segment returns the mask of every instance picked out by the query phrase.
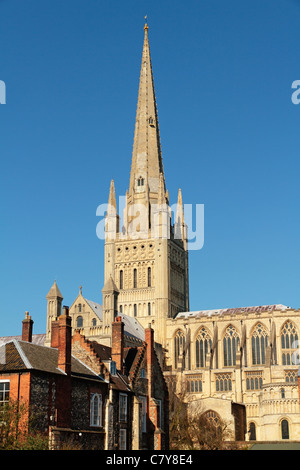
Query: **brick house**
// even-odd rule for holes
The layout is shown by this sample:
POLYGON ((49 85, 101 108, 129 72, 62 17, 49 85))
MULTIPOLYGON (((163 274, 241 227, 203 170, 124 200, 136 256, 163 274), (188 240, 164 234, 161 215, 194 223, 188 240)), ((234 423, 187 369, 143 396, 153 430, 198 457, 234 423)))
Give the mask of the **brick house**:
MULTIPOLYGON (((145 341, 137 340, 138 346, 128 348, 125 343, 124 324, 119 317, 114 323, 112 347, 89 341, 77 331, 71 336, 71 320, 68 307, 63 307, 63 313, 52 323, 51 348, 34 342, 32 331, 34 323, 28 313, 23 323, 21 338, 2 338, 2 345, 0 349, 0 405, 10 400, 17 400, 28 405, 29 409, 38 417, 36 427, 40 431, 49 435, 50 448, 59 448, 76 444, 83 449, 107 450, 130 449, 162 449, 168 447, 168 393, 154 348, 153 330, 149 328, 145 330, 145 341)), ((25 427, 29 421, 28 416, 24 416, 25 427)))
POLYGON ((159 450, 168 448, 169 440, 168 390, 154 345, 154 333, 151 327, 145 328, 145 341, 139 341, 136 346, 132 346, 132 340, 129 341, 129 347, 124 330, 124 315, 119 315, 112 324, 112 348, 87 339, 77 331, 73 336, 72 345, 73 354, 96 371, 100 371, 101 367, 105 366, 110 373, 107 377, 110 384, 109 400, 107 404, 106 414, 107 424, 107 449, 126 449, 141 450, 152 449, 159 450))
POLYGON ((93 370, 71 355, 71 328, 68 308, 64 307, 63 313, 57 322, 52 347, 47 347, 32 343, 32 319, 28 314, 23 322, 22 336, 21 340, 13 339, 2 345, 0 357, 0 405, 9 400, 22 402, 28 406, 32 413, 37 416, 36 429, 51 436, 50 445, 54 448, 64 441, 66 445, 73 445, 75 441, 79 441, 82 448, 105 449, 105 419, 104 406, 108 393, 108 383, 106 379, 97 374, 93 370))

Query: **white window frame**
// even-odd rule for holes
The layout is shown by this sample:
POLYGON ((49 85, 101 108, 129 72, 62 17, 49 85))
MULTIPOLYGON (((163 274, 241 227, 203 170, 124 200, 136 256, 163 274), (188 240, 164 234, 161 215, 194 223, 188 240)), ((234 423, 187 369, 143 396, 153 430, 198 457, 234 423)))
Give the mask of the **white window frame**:
MULTIPOLYGON (((8 384, 8 390, 6 390, 6 392, 8 391, 8 400, 2 400, 1 398, 0 403, 1 404, 5 404, 9 403, 10 389, 10 380, 8 379, 0 379, 0 383, 3 384, 8 384)), ((5 391, 3 392, 5 393, 5 391)))
POLYGON ((93 393, 92 395, 91 393, 90 404, 90 426, 95 427, 102 427, 102 395, 97 393, 93 393))
POLYGON ((125 429, 120 429, 119 440, 119 450, 127 450, 127 430, 125 429))
POLYGON ((141 416, 142 432, 144 432, 144 434, 147 430, 146 426, 147 422, 147 397, 145 396, 139 396, 142 406, 141 409, 141 416))
POLYGON ((119 421, 122 422, 127 422, 127 416, 128 398, 127 394, 124 394, 120 393, 119 398, 119 421))

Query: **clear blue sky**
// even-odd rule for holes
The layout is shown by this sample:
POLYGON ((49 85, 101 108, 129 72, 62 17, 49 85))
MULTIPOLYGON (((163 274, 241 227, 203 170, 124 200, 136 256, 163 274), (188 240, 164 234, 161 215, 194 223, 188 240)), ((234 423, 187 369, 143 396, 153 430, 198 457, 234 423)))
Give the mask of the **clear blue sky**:
POLYGON ((114 177, 117 194, 122 196, 128 188, 143 38, 144 15, 148 15, 149 35, 158 107, 164 165, 171 202, 176 202, 178 187, 182 189, 184 203, 205 205, 205 241, 203 250, 190 252, 190 310, 247 306, 281 303, 300 308, 299 242, 300 234, 299 147, 300 107, 291 102, 292 82, 300 79, 300 0, 153 0, 149 2, 142 0, 1 0, 0 5, 0 79, 6 83, 6 105, 0 105, 1 207, 1 285, 0 336, 20 334, 25 310, 31 311, 35 333, 44 333, 46 326, 46 295, 55 278, 64 297, 64 304, 71 305, 81 284, 86 298, 102 303, 104 244, 96 237, 97 205, 107 202, 110 180, 114 177))

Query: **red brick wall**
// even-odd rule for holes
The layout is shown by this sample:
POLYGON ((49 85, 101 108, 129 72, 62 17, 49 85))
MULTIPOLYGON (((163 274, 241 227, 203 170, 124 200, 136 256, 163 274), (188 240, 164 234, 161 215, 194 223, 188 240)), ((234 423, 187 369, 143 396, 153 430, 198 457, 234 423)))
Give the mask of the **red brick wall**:
POLYGON ((27 427, 28 423, 30 400, 30 390, 31 376, 29 372, 21 372, 23 373, 1 374, 0 376, 0 380, 6 380, 10 382, 10 392, 9 396, 12 403, 18 401, 24 403, 24 408, 19 425, 27 427))
POLYGON ((115 322, 112 325, 112 349, 111 353, 112 357, 112 360, 116 362, 116 364, 117 370, 122 371, 123 367, 123 360, 124 338, 124 324, 121 320, 121 317, 117 317, 115 322))

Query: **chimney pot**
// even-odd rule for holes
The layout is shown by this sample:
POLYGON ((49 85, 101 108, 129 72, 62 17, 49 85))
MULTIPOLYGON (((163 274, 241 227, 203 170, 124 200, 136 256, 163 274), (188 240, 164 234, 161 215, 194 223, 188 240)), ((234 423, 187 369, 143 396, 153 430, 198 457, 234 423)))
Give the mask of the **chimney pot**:
POLYGON ((69 307, 67 306, 63 306, 63 315, 68 316, 69 316, 69 307))
POLYGON ((34 323, 30 316, 28 311, 26 311, 25 314, 25 318, 22 323, 22 340, 28 342, 32 342, 32 338, 33 324, 34 323))

